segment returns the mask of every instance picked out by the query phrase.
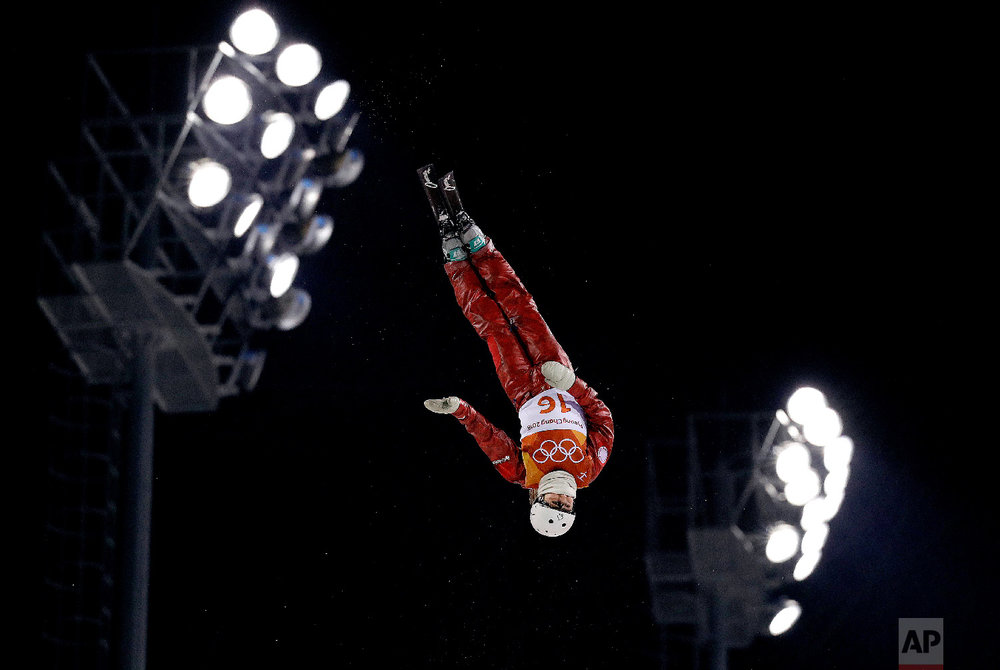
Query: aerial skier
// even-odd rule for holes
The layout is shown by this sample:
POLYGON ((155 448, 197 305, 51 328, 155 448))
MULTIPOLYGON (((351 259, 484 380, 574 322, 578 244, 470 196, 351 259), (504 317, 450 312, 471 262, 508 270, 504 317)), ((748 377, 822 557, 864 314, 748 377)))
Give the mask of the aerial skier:
POLYGON ((614 431, 611 413, 592 388, 576 376, 570 360, 539 313, 534 300, 490 238, 485 235, 463 207, 452 171, 435 182, 432 164, 418 170, 418 176, 428 198, 440 234, 446 272, 463 313, 490 350, 498 378, 520 417, 520 442, 515 441, 456 395, 426 400, 424 406, 435 413, 454 415, 474 438, 502 477, 529 490, 530 524, 542 535, 553 537, 566 533, 575 522, 577 490, 590 486, 603 469, 612 450, 614 431))

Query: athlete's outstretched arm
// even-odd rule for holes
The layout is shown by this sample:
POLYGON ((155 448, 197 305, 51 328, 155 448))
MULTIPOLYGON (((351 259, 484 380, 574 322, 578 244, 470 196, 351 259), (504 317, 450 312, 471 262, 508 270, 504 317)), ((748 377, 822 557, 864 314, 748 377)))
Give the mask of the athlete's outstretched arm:
POLYGON ((504 431, 496 427, 463 399, 454 415, 475 439, 482 450, 490 459, 496 470, 508 481, 524 486, 525 478, 525 469, 520 456, 520 447, 504 431))
POLYGON ((445 398, 425 401, 425 406, 433 412, 451 414, 463 424, 469 434, 473 436, 480 448, 490 459, 497 472, 508 481, 524 486, 525 478, 525 470, 520 455, 520 447, 505 432, 494 425, 465 401, 453 396, 445 398))

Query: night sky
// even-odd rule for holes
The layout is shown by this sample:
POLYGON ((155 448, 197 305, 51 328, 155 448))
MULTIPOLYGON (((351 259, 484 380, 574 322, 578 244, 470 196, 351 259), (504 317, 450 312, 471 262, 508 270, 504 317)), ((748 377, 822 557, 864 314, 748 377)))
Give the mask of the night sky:
MULTIPOLYGON (((337 219, 334 238, 317 256, 305 258, 297 281, 314 299, 310 318, 294 331, 268 334, 268 359, 258 387, 209 414, 157 415, 149 642, 149 670, 184 667, 659 668, 658 643, 644 567, 645 444, 652 438, 681 438, 689 411, 774 411, 799 384, 816 385, 840 412, 857 449, 845 500, 816 573, 794 590, 805 612, 792 632, 731 653, 731 668, 892 668, 899 617, 944 617, 948 667, 980 667, 998 654, 988 646, 996 590, 997 525, 978 458, 995 450, 988 420, 970 409, 987 370, 982 319, 996 304, 986 300, 981 217, 969 207, 982 182, 969 169, 977 105, 964 64, 973 47, 939 17, 876 16, 833 8, 807 16, 729 15, 723 10, 651 16, 639 2, 543 11, 529 2, 473 11, 436 3, 397 10, 300 1, 276 4, 278 26, 317 45, 327 67, 351 81, 361 120, 352 144, 366 153, 366 169, 355 186, 325 195, 321 205, 337 219), (518 272, 577 369, 615 414, 616 448, 600 480, 582 494, 575 530, 558 542, 537 536, 527 523, 527 494, 501 478, 456 420, 425 411, 423 399, 458 394, 513 435, 518 421, 492 370, 489 354, 459 311, 441 266, 437 234, 414 170, 428 162, 455 173, 466 207, 518 272)), ((57 80, 71 87, 84 52, 114 47, 210 44, 223 39, 239 4, 176 2, 151 6, 77 7, 53 17, 30 9, 48 42, 57 80)), ((44 179, 43 161, 72 151, 78 129, 77 94, 21 74, 27 99, 40 101, 31 180, 44 179)), ((46 391, 36 382, 24 405, 37 412, 46 391)), ((7 47, 9 58, 29 54, 27 35, 7 47)))

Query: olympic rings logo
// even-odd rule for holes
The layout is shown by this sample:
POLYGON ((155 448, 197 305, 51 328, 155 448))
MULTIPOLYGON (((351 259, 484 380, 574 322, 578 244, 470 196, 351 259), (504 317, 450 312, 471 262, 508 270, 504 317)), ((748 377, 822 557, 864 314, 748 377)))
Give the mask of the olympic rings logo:
POLYGON ((585 458, 585 454, 581 447, 568 438, 563 440, 557 445, 554 440, 545 440, 541 444, 532 454, 532 458, 536 463, 541 464, 550 461, 554 463, 561 463, 567 460, 575 464, 582 462, 585 458), (572 445, 568 451, 563 445, 568 442, 572 445), (552 448, 546 448, 545 444, 551 444, 552 448))

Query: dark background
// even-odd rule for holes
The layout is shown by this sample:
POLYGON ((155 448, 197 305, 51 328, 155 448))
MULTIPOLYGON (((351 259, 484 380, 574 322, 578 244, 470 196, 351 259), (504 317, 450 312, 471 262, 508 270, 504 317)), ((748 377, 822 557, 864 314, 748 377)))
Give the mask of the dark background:
MULTIPOLYGON (((985 301, 984 220, 970 206, 983 181, 976 177, 978 88, 970 73, 979 45, 957 17, 872 14, 833 6, 805 15, 667 11, 656 16, 638 2, 557 10, 509 3, 472 10, 438 2, 395 9, 298 1, 274 6, 278 25, 320 47, 327 68, 350 80, 362 119, 353 143, 367 154, 367 167, 356 185, 323 198, 338 224, 331 245, 303 263, 297 283, 312 293, 313 311, 302 327, 269 336, 268 363, 254 393, 226 400, 215 414, 157 416, 149 649, 149 668, 270 667, 660 667, 644 565, 644 449, 648 439, 683 437, 685 415, 693 411, 774 411, 799 384, 817 385, 842 414, 857 450, 846 499, 818 569, 796 592, 805 612, 791 633, 731 653, 731 668, 892 668, 899 617, 945 617, 949 667, 983 667, 996 595, 997 526, 980 460, 994 450, 988 417, 971 409, 987 366, 982 321, 996 301, 985 301), (414 171, 427 162, 455 171, 466 206, 517 270, 583 378, 597 390, 616 416, 615 452, 600 480, 582 495, 578 527, 558 543, 536 536, 527 523, 525 493, 501 480, 456 421, 423 410, 424 398, 459 394, 512 434, 519 427, 483 346, 463 319, 441 269, 437 236, 414 171)), ((239 4, 176 2, 167 4, 78 6, 55 13, 28 7, 30 30, 6 46, 11 62, 25 63, 13 84, 34 111, 24 187, 44 178, 44 161, 73 150, 79 125, 76 76, 86 51, 123 47, 210 44, 225 38, 239 4)), ((34 376, 23 406, 37 413, 46 393, 34 376)), ((37 538, 42 495, 28 503, 29 538, 37 538)), ((45 338, 27 290, 23 304, 37 322, 33 344, 45 338)), ((26 465, 42 479, 39 454, 26 465)), ((30 215, 17 226, 32 239, 30 215)))

